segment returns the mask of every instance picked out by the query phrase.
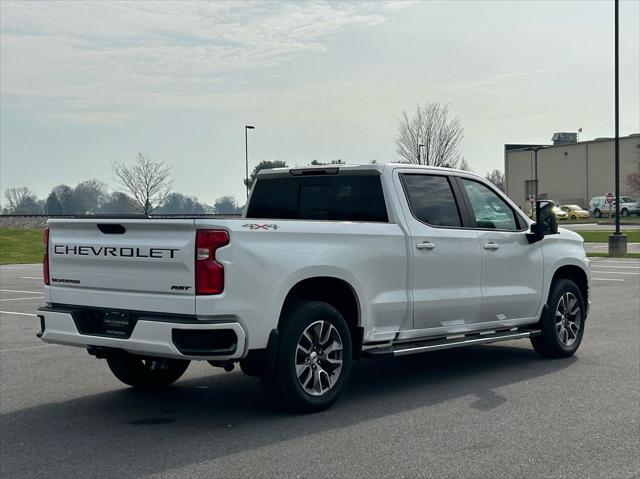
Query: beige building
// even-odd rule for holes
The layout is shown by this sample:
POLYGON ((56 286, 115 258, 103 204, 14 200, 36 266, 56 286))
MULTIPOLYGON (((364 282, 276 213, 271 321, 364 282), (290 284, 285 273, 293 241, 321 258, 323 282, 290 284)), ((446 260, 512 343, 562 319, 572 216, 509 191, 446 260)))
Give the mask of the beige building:
MULTIPOLYGON (((535 152, 527 148, 541 147, 537 154, 538 186, 538 198, 551 200, 564 204, 577 204, 587 209, 591 197, 603 196, 608 192, 614 192, 614 139, 605 138, 589 141, 575 142, 575 134, 554 134, 554 145, 505 145, 505 186, 507 194, 526 211, 529 207, 527 197, 535 192, 535 152)), ((640 134, 634 134, 620 138, 620 183, 621 195, 636 197, 625 184, 625 176, 640 167, 640 134)))

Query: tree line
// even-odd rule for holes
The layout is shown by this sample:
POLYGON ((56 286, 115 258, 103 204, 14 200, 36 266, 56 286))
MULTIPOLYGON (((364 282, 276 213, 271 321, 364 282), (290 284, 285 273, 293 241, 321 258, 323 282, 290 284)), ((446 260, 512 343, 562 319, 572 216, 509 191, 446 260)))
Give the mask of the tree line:
MULTIPOLYGON (((6 206, 1 209, 2 214, 14 214, 21 215, 40 214, 53 215, 110 214, 180 215, 187 214, 240 214, 244 206, 231 195, 221 196, 212 204, 203 203, 195 197, 172 190, 171 166, 162 161, 154 161, 139 153, 132 165, 113 162, 111 167, 120 190, 112 191, 105 182, 95 179, 80 182, 74 187, 63 184, 54 187, 45 199, 40 199, 27 187, 10 188, 5 191, 6 206)), ((253 170, 248 183, 250 188, 260 170, 288 166, 284 161, 261 161, 253 170)))
MULTIPOLYGON (((83 181, 73 187, 63 184, 53 187, 46 199, 39 199, 27 187, 11 188, 5 191, 6 204, 1 214, 36 214, 59 215, 98 214, 240 214, 243 208, 233 196, 219 197, 212 206, 202 202, 195 197, 172 190, 171 166, 162 161, 155 161, 139 153, 134 162, 129 165, 112 161, 112 170, 119 189, 113 192, 105 182, 95 179, 83 181)), ((406 163, 455 168, 471 171, 471 167, 462 155, 462 142, 464 138, 464 129, 458 117, 450 118, 448 106, 429 102, 422 105, 417 105, 413 113, 402 112, 399 120, 397 137, 395 142, 400 161, 406 163)), ((283 161, 262 161, 256 166, 248 179, 243 179, 243 184, 251 188, 259 170, 289 166, 283 161)), ((487 173, 486 178, 504 192, 505 174, 496 169, 487 173)), ((311 161, 310 165, 345 164, 340 158, 327 163, 322 163, 316 160, 311 161)))
MULTIPOLYGON (((5 205, 2 209, 2 214, 12 214, 25 215, 36 214, 59 215, 98 214, 139 214, 144 212, 130 195, 121 191, 109 192, 106 184, 98 180, 88 180, 78 183, 74 188, 67 185, 59 185, 53 188, 50 194, 44 199, 38 199, 36 195, 26 187, 10 188, 5 191, 5 205), (87 197, 83 194, 89 190, 93 191, 93 195, 87 197)), ((151 214, 239 214, 242 208, 233 196, 224 196, 217 199, 212 205, 199 201, 196 197, 177 192, 170 192, 163 203, 153 210, 151 214)))
POLYGON ((120 189, 112 192, 105 182, 95 179, 80 182, 74 187, 63 184, 54 187, 45 199, 40 199, 27 187, 10 188, 4 192, 6 203, 1 214, 36 214, 59 215, 98 214, 227 214, 240 214, 243 208, 232 195, 219 197, 212 205, 199 201, 197 197, 171 190, 170 167, 163 162, 155 162, 140 153, 131 166, 113 162, 112 168, 120 189))

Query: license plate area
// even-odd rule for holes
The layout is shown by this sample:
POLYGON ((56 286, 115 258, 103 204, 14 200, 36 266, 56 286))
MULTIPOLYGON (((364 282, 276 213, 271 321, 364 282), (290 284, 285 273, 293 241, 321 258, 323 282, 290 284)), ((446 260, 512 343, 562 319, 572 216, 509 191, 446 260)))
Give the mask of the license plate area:
POLYGON ((77 310, 72 313, 73 318, 77 329, 80 334, 97 336, 104 336, 125 339, 130 337, 136 320, 129 312, 117 311, 109 311, 94 309, 77 310))
POLYGON ((128 338, 131 334, 131 319, 129 313, 126 313, 114 311, 105 311, 103 314, 103 324, 104 334, 108 336, 121 337, 128 338))

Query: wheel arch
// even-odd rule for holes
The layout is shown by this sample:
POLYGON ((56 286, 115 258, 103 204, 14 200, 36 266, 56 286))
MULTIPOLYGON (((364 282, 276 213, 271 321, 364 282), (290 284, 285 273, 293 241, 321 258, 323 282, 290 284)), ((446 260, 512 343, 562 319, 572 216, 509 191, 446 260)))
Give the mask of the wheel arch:
POLYGON ((578 287, 583 296, 585 302, 585 306, 588 305, 589 299, 589 281, 587 272, 579 266, 573 265, 563 265, 556 269, 552 278, 552 283, 560 279, 568 279, 574 282, 578 287))
POLYGON ((282 325, 287 319, 287 310, 294 304, 300 301, 323 301, 337 309, 342 315, 347 323, 351 335, 354 357, 359 357, 361 349, 363 332, 361 325, 362 310, 358 295, 352 285, 343 279, 330 276, 317 276, 305 278, 299 281, 290 288, 280 310, 277 329, 280 330, 282 325))

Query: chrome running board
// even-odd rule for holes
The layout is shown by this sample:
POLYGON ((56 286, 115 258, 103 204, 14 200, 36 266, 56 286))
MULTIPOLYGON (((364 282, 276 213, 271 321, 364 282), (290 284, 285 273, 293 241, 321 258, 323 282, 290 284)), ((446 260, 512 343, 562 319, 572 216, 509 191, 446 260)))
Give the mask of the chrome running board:
POLYGON ((392 344, 387 346, 378 346, 362 350, 362 357, 400 356, 432 351, 484 344, 527 338, 533 336, 540 334, 541 330, 525 329, 514 330, 497 332, 469 334, 462 337, 431 339, 426 340, 392 344))

